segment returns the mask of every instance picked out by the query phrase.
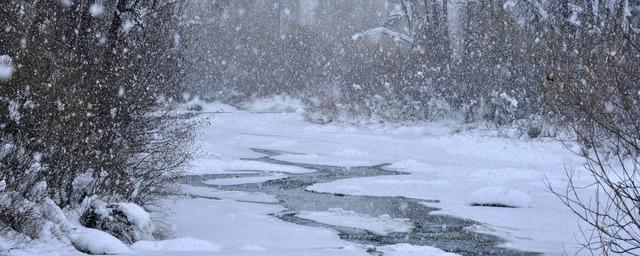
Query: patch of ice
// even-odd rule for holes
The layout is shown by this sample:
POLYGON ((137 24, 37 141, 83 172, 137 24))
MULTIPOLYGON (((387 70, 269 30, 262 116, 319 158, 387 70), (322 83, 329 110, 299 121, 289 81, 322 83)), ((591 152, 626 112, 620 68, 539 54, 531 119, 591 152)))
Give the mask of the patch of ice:
POLYGON ((204 183, 210 185, 221 185, 219 186, 236 185, 245 184, 260 183, 273 180, 278 180, 287 178, 288 176, 284 174, 280 173, 276 173, 264 176, 243 177, 237 178, 233 178, 213 179, 205 181, 204 183))
POLYGON ((207 197, 217 198, 222 199, 240 201, 245 201, 265 203, 278 203, 279 201, 275 196, 263 193, 256 192, 252 193, 241 191, 234 191, 220 190, 212 188, 206 187, 198 187, 186 185, 182 185, 182 190, 188 195, 207 197))
POLYGON ((290 162, 298 163, 302 163, 324 165, 344 166, 345 167, 361 166, 377 164, 377 162, 369 160, 372 157, 362 153, 361 157, 347 156, 343 156, 338 154, 352 154, 356 151, 336 151, 335 153, 321 154, 323 155, 315 154, 285 154, 279 155, 272 157, 273 159, 290 162))
POLYGON ((528 194, 524 192, 516 190, 499 187, 488 187, 479 189, 471 193, 467 202, 471 205, 488 206, 500 206, 522 208, 528 208, 530 205, 530 198, 528 194))
POLYGON ((290 173, 294 174, 315 172, 315 170, 295 166, 281 165, 256 161, 240 160, 226 161, 215 159, 210 159, 202 158, 197 160, 193 163, 194 167, 190 172, 192 174, 214 174, 237 173, 239 171, 243 171, 242 173, 246 173, 245 171, 254 171, 275 172, 290 173))
POLYGON ((332 208, 327 211, 316 212, 314 211, 303 211, 296 215, 301 218, 311 220, 316 222, 338 226, 355 228, 367 230, 380 235, 386 235, 390 233, 403 233, 410 232, 414 226, 405 219, 396 219, 392 218, 388 215, 382 215, 377 217, 356 213, 352 211, 347 211, 340 208, 332 208))

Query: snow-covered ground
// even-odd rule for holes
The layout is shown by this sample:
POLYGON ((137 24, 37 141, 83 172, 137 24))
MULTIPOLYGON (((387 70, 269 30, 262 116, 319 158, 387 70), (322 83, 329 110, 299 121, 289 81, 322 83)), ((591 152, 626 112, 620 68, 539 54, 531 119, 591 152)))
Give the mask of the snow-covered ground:
POLYGON ((267 204, 240 202, 232 200, 189 199, 177 201, 174 214, 171 219, 175 226, 175 236, 180 237, 187 237, 201 241, 206 241, 215 246, 216 250, 210 251, 206 255, 335 255, 368 255, 364 249, 353 244, 341 240, 335 231, 327 229, 302 226, 285 222, 269 214, 286 210, 282 206, 267 204))
MULTIPOLYGON (((275 110, 262 104, 259 108, 270 112, 243 111, 223 104, 207 104, 205 110, 222 112, 211 116, 211 125, 205 128, 200 136, 203 159, 196 161, 195 174, 202 174, 207 168, 213 173, 226 173, 236 170, 260 170, 299 173, 305 170, 293 170, 289 167, 239 160, 243 158, 261 157, 250 148, 274 149, 292 153, 274 157, 285 161, 348 166, 370 165, 392 163, 386 168, 408 172, 408 175, 348 179, 309 187, 310 190, 357 195, 402 196, 420 199, 435 199, 441 202, 424 204, 442 209, 436 213, 468 218, 480 222, 473 230, 497 235, 506 239, 505 247, 554 255, 578 252, 579 222, 548 190, 547 183, 561 190, 566 183, 565 168, 575 169, 578 179, 588 183, 588 175, 582 171, 581 160, 558 142, 550 139, 527 140, 500 137, 489 131, 477 130, 456 132, 445 125, 431 125, 423 127, 357 127, 337 125, 317 125, 305 121, 302 109, 279 104, 275 110), (478 207, 474 205, 505 205, 513 208, 478 207), (271 112, 279 109, 287 109, 281 113, 271 112)), ((178 235, 205 240, 231 250, 242 250, 243 246, 255 245, 278 254, 302 250, 318 253, 331 250, 334 255, 351 255, 361 253, 363 248, 339 240, 335 232, 319 228, 302 227, 283 222, 267 215, 282 210, 279 206, 242 203, 231 201, 211 201, 195 199, 179 201, 175 221, 178 235)), ((354 215, 336 213, 336 212, 305 213, 308 218, 336 224, 347 222, 354 215)))
MULTIPOLYGON (((285 153, 272 158, 293 162, 343 166, 390 164, 383 168, 407 172, 402 175, 346 179, 309 186, 307 190, 350 195, 396 196, 424 199, 423 204, 441 209, 432 214, 445 214, 474 220, 482 224, 468 228, 473 231, 498 235, 506 240, 505 247, 554 255, 581 253, 576 239, 579 235, 578 220, 548 191, 547 184, 562 190, 566 183, 565 168, 574 170, 578 181, 588 183, 589 177, 581 167, 582 161, 558 142, 547 139, 531 140, 500 137, 489 131, 477 130, 457 132, 441 124, 416 127, 317 125, 305 121, 304 112, 298 105, 281 99, 256 105, 243 110, 220 104, 206 104, 201 118, 209 118, 211 124, 203 129, 199 137, 199 153, 190 172, 195 175, 218 175, 223 178, 206 181, 211 185, 229 185, 261 182, 314 171, 309 169, 242 159, 263 157, 252 148, 279 150, 285 153), (485 206, 507 206, 498 208, 485 206)), ((371 246, 357 244, 340 239, 337 231, 328 228, 304 226, 283 221, 276 215, 286 210, 273 195, 183 185, 183 196, 176 196, 169 206, 172 211, 168 220, 173 226, 173 239, 162 241, 141 241, 127 248, 102 248, 103 244, 86 244, 101 249, 133 255, 370 255, 371 246)), ((330 225, 362 229, 378 234, 410 231, 413 227, 411 222, 386 216, 368 215, 335 208, 320 211, 302 211, 296 213, 296 217, 330 225)), ((436 248, 404 244, 375 247, 385 255, 453 255, 436 248)), ((41 245, 15 254, 28 255, 41 245)), ((43 244, 47 241, 33 241, 43 244)))

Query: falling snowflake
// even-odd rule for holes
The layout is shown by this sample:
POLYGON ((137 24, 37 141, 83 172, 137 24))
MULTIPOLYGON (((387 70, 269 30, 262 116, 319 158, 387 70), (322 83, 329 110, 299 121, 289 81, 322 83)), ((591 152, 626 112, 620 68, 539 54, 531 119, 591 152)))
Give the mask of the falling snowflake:
POLYGON ((93 4, 92 4, 89 9, 90 14, 94 17, 96 17, 101 16, 104 12, 104 7, 101 3, 97 2, 93 4))
POLYGON ((7 81, 11 79, 15 71, 14 65, 13 64, 13 60, 10 56, 6 55, 0 55, 0 81, 7 81))

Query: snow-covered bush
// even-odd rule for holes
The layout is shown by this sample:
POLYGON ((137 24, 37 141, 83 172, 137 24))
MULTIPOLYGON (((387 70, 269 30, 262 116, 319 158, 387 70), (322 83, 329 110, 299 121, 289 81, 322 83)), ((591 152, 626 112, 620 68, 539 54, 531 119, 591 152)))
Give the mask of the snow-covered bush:
POLYGON ((130 203, 106 203, 98 199, 92 198, 85 199, 83 212, 80 218, 80 222, 83 226, 104 231, 112 235, 125 243, 130 244, 135 243, 136 241, 153 239, 153 225, 149 213, 136 204, 130 203))
POLYGON ((66 1, 32 1, 0 0, 0 103, 0 179, 6 184, 0 194, 0 230, 11 230, 32 238, 43 236, 62 237, 69 232, 58 209, 72 212, 87 198, 98 198, 111 205, 120 218, 130 222, 126 234, 131 240, 151 237, 151 227, 126 216, 140 209, 119 202, 131 202, 143 206, 151 204, 174 189, 190 153, 188 143, 192 137, 191 124, 168 114, 175 106, 170 99, 178 98, 183 90, 182 81, 186 64, 181 46, 176 40, 181 31, 180 13, 183 3, 168 0, 66 1))
POLYGON ((304 111, 304 106, 299 99, 295 99, 289 96, 285 95, 276 95, 269 98, 257 99, 253 100, 244 104, 243 108, 249 111, 258 112, 297 112, 304 111))

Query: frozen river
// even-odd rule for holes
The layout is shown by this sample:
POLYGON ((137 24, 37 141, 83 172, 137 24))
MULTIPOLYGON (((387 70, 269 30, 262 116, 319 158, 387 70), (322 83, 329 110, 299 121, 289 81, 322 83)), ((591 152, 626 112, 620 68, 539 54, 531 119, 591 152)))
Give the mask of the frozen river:
MULTIPOLYGON (((381 196, 357 196, 334 193, 320 193, 306 190, 307 187, 317 183, 325 183, 347 178, 368 177, 387 175, 405 175, 406 173, 383 169, 384 165, 355 167, 346 167, 298 163, 276 160, 271 157, 284 153, 295 154, 273 150, 255 149, 253 150, 266 156, 242 160, 257 161, 287 166, 294 166, 317 171, 308 173, 290 174, 285 178, 280 178, 257 183, 226 185, 215 185, 217 180, 269 177, 269 171, 260 172, 255 170, 248 171, 244 174, 240 172, 235 174, 214 174, 190 176, 187 181, 188 185, 199 187, 209 187, 219 190, 241 191, 273 195, 286 210, 272 214, 284 221, 301 225, 329 228, 338 231, 342 239, 364 245, 380 246, 406 243, 414 245, 431 246, 462 255, 531 255, 535 254, 496 247, 502 240, 494 236, 476 233, 467 229, 477 223, 473 221, 447 216, 430 214, 435 208, 426 206, 420 203, 438 203, 437 199, 431 200, 381 196), (388 232, 384 231, 385 220, 402 220, 394 224, 401 226, 405 224, 411 228, 394 230, 393 223, 387 226, 388 232)), ((383 255, 372 246, 368 252, 374 255, 383 255)))

